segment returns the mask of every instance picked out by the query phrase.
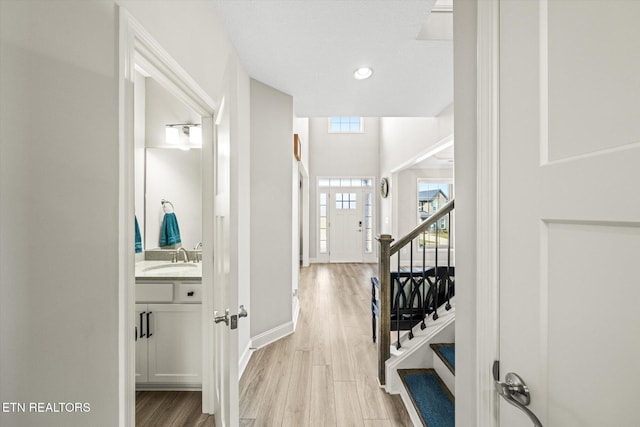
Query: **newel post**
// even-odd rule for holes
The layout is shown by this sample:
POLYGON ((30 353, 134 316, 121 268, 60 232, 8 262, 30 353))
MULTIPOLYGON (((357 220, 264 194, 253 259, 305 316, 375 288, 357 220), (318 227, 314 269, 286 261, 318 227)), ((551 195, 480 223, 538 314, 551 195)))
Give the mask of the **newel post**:
POLYGON ((391 311, 391 298, 390 291, 391 287, 390 280, 390 258, 391 254, 390 247, 393 240, 392 236, 387 234, 382 234, 377 239, 380 245, 378 273, 380 287, 379 292, 379 312, 377 337, 378 351, 378 377, 380 385, 386 385, 385 363, 390 357, 390 333, 391 311))

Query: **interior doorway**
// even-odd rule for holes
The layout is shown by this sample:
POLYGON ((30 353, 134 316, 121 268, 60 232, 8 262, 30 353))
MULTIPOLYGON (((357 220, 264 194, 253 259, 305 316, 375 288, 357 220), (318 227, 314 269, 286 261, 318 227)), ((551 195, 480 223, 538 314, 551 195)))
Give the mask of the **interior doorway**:
MULTIPOLYGON (((143 28, 125 9, 119 9, 120 23, 120 168, 119 305, 120 391, 119 395, 120 425, 133 426, 136 422, 135 400, 136 390, 136 357, 145 353, 136 351, 140 340, 152 336, 159 339, 161 323, 177 337, 182 337, 182 327, 176 329, 177 319, 188 329, 189 342, 199 346, 195 359, 190 354, 174 354, 170 348, 181 348, 170 339, 156 340, 154 349, 147 348, 147 364, 152 350, 158 356, 151 369, 147 366, 146 381, 171 386, 172 380, 193 389, 203 387, 198 412, 212 415, 215 404, 212 360, 218 358, 213 349, 212 269, 207 260, 212 259, 213 237, 210 232, 212 219, 214 182, 211 178, 214 167, 214 102, 143 28), (175 255, 178 245, 190 251, 179 256, 194 256, 201 241, 199 288, 193 283, 173 283, 154 286, 142 317, 135 309, 141 293, 136 282, 141 273, 135 267, 143 256, 136 253, 137 249, 145 250, 155 245, 157 235, 151 232, 158 215, 183 212, 183 245, 171 240, 167 244, 175 255), (148 117, 148 111, 136 104, 136 80, 140 81, 140 75, 157 87, 158 91, 170 94, 182 108, 190 110, 188 117, 176 121, 158 117, 161 125, 153 127, 156 142, 169 143, 169 129, 176 130, 178 142, 184 150, 155 147, 152 162, 164 180, 158 187, 163 192, 177 186, 174 196, 148 196, 148 183, 150 168, 149 147, 136 145, 136 118, 148 117), (177 178, 168 179, 166 162, 179 151, 195 150, 196 145, 201 146, 201 156, 182 156, 178 163, 185 164, 190 173, 198 170, 192 183, 176 183, 177 178), (201 294, 201 308, 197 307, 193 298, 201 294), (201 135, 201 143, 196 143, 195 134, 201 135), (184 193, 194 193, 187 200, 184 193), (139 148, 142 157, 135 158, 139 148), (160 291, 165 288, 165 300, 160 291), (174 376, 173 368, 180 372, 174 376)), ((170 265, 170 257, 159 260, 170 265)), ((161 248, 157 251, 163 256, 167 255, 161 248)), ((163 246, 161 235, 157 247, 163 246)))

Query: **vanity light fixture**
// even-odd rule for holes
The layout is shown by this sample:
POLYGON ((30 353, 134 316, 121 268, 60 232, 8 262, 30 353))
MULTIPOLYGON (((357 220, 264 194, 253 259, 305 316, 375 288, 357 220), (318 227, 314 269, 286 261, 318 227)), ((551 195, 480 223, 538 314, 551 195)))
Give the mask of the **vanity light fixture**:
POLYGON ((200 124, 169 124, 165 126, 165 141, 168 145, 186 150, 193 148, 198 148, 202 146, 202 134, 200 124))
POLYGON ((354 73, 354 78, 358 80, 363 80, 367 79, 372 76, 373 72, 372 68, 368 67, 364 66, 366 67, 361 67, 355 70, 354 73))
POLYGON ((179 143, 180 139, 179 130, 177 127, 173 127, 167 126, 165 129, 165 140, 167 144, 172 145, 176 145, 179 143))
POLYGON ((200 126, 199 125, 195 125, 195 126, 190 127, 189 138, 189 143, 193 145, 201 146, 202 144, 202 130, 200 126))

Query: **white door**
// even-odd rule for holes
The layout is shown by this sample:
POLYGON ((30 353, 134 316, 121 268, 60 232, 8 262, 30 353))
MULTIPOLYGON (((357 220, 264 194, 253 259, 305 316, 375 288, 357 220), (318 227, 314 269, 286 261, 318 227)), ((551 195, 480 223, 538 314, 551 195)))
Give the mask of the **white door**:
MULTIPOLYGON (((531 408, 545 427, 639 426, 637 387, 640 376, 640 80, 640 2, 615 0, 567 1, 500 1, 500 74, 499 87, 500 185, 499 216, 500 270, 500 380, 510 371, 519 374, 531 391, 531 408)), ((532 426, 530 418, 500 397, 499 420, 502 427, 532 426)))
MULTIPOLYGON (((213 237, 214 244, 213 263, 213 308, 216 316, 224 316, 227 309, 231 315, 238 315, 238 293, 237 284, 230 280, 230 243, 229 239, 230 205, 230 122, 227 108, 223 108, 216 120, 215 167, 215 191, 213 237)), ((214 327, 215 377, 216 413, 215 420, 216 426, 228 427, 239 425, 239 417, 238 330, 232 328, 231 321, 216 323, 214 327)))
POLYGON ((363 262, 363 247, 364 243, 363 232, 364 221, 362 191, 361 189, 345 187, 331 193, 329 202, 330 206, 330 258, 331 262, 363 262))

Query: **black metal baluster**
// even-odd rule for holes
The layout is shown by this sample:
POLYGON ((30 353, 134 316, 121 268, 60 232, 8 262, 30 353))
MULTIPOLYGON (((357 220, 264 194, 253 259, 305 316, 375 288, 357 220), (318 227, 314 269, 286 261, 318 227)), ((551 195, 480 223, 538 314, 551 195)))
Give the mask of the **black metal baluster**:
MULTIPOLYGON (((413 268, 413 240, 411 240, 410 245, 410 261, 409 284, 409 298, 405 305, 408 313, 413 313, 413 302, 414 291, 413 268)), ((410 326, 409 333, 409 339, 413 339, 414 336, 412 331, 412 327, 410 326)), ((409 325, 413 325, 412 324, 413 314, 411 314, 410 316, 409 325)))
POLYGON ((421 285, 422 289, 422 294, 420 295, 420 299, 422 306, 422 317, 421 328, 423 331, 426 327, 425 319, 427 315, 426 311, 427 307, 428 300, 427 302, 426 279, 426 234, 423 230, 422 238, 423 236, 423 242, 422 273, 422 281, 421 285))
POLYGON ((401 347, 400 342, 400 297, 401 292, 404 292, 404 287, 401 280, 401 252, 402 248, 400 248, 397 253, 398 264, 397 275, 397 283, 393 282, 397 287, 395 299, 396 315, 397 342, 396 347, 398 350, 401 347))
POLYGON ((439 291, 438 268, 438 256, 439 242, 438 223, 437 219, 434 224, 435 224, 436 239, 435 242, 435 265, 434 278, 435 276, 434 285, 435 286, 434 293, 434 312, 433 317, 432 315, 433 320, 437 320, 439 316, 437 311, 439 304, 438 298, 439 296, 439 291))
POLYGON ((451 211, 448 214, 448 249, 447 247, 448 254, 447 259, 447 266, 446 289, 446 294, 447 302, 445 308, 448 312, 451 308, 450 300, 451 294, 451 273, 451 242, 452 232, 451 211))

